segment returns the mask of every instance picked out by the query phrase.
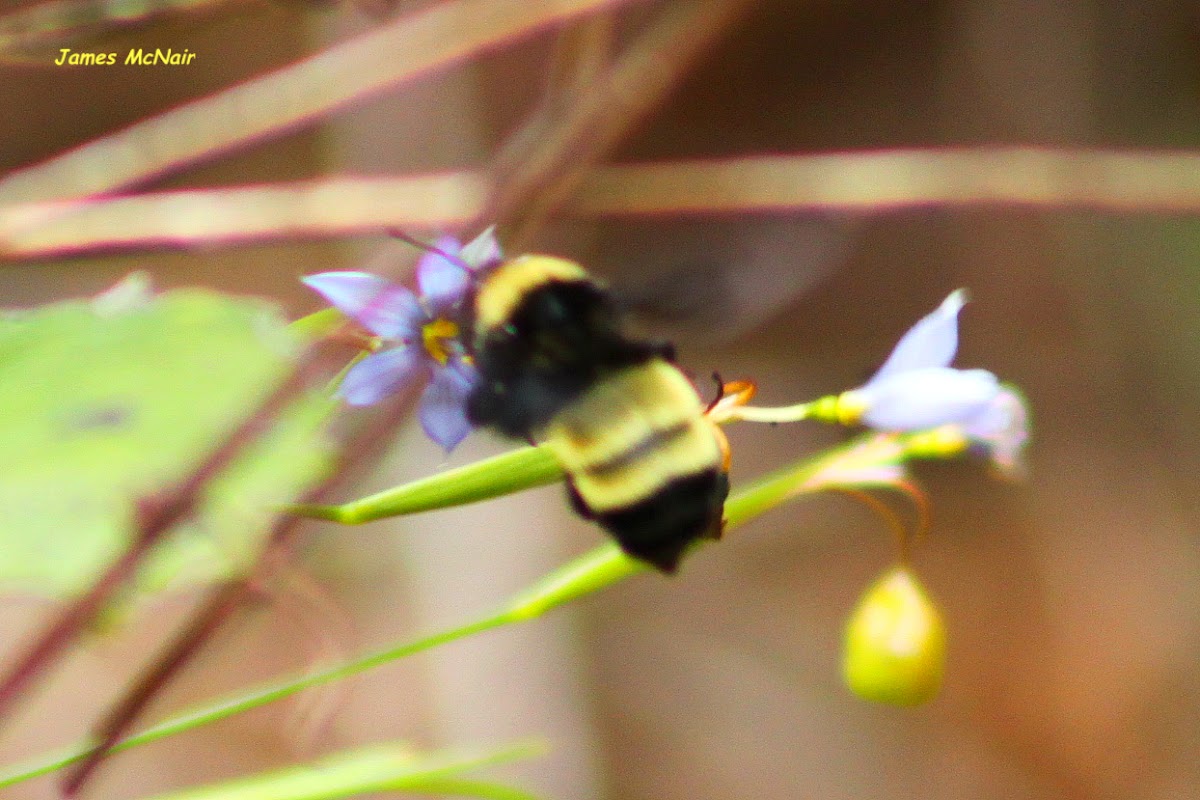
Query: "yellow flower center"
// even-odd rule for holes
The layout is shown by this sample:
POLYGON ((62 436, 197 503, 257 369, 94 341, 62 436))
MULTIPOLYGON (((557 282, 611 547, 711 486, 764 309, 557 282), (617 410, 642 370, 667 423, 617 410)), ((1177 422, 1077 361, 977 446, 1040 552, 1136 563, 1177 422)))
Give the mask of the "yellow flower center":
POLYGON ((449 341, 457 339, 459 332, 459 326, 453 322, 440 317, 422 326, 422 335, 423 345, 428 354, 440 364, 445 365, 449 360, 451 354, 448 345, 449 341))

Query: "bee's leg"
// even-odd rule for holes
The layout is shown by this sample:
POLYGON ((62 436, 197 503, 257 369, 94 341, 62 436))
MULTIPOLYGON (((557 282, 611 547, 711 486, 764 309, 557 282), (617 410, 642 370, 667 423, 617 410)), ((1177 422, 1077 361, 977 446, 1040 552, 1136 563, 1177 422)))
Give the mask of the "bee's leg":
POLYGON ((577 490, 571 478, 568 476, 565 480, 565 485, 567 492, 569 502, 573 510, 582 517, 589 520, 596 520, 596 514, 587 504, 577 490))
POLYGON ((728 474, 731 467, 732 455, 729 441, 720 426, 713 424, 712 429, 722 456, 720 478, 724 483, 724 489, 721 493, 721 502, 722 512, 708 534, 713 540, 721 539, 726 524, 723 514, 724 499, 728 492, 728 474))

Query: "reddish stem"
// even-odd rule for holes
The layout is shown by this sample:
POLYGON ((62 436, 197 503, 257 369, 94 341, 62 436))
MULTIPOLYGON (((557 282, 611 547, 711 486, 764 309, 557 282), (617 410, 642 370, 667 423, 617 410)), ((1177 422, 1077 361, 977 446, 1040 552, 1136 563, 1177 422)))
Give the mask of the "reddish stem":
MULTIPOLYGON (((61 788, 65 797, 75 797, 103 762, 112 748, 137 720, 148 704, 164 687, 170 683, 262 582, 269 579, 268 572, 285 560, 274 557, 289 546, 302 518, 293 516, 279 516, 268 535, 264 549, 246 577, 214 587, 201 607, 149 667, 134 681, 130 690, 102 719, 93 730, 94 748, 71 768, 64 778, 61 788)), ((354 468, 373 462, 386 448, 391 432, 399 426, 411 411, 412 399, 410 393, 399 398, 354 435, 342 450, 339 460, 328 479, 298 499, 302 503, 320 503, 335 492, 357 472, 354 468)))
MULTIPOLYGON (((579 177, 665 96, 695 60, 740 13, 750 7, 754 0, 722 0, 709 3, 668 8, 601 79, 591 82, 576 107, 542 136, 528 136, 528 131, 546 124, 545 117, 532 120, 510 138, 498 161, 491 197, 483 213, 467 230, 517 217, 524 209, 535 208, 537 212, 523 214, 522 232, 540 221, 552 207, 562 202, 579 177)), ((96 728, 97 746, 67 775, 62 790, 72 797, 82 789, 109 751, 134 722, 150 700, 168 683, 243 601, 248 586, 263 565, 262 560, 249 578, 214 589, 203 607, 128 694, 96 728)), ((396 403, 342 448, 342 463, 327 481, 306 495, 300 502, 319 502, 338 488, 350 472, 349 467, 367 465, 408 411, 409 403, 396 403)), ((285 547, 299 518, 278 519, 263 554, 285 547)), ((598 57, 584 60, 581 71, 594 70, 598 57)))
POLYGON ((194 470, 175 485, 138 501, 133 543, 92 585, 85 593, 71 603, 43 631, 18 658, 0 682, 0 720, 4 720, 14 704, 92 621, 116 592, 131 576, 150 550, 177 522, 191 513, 201 490, 239 454, 243 448, 257 439, 303 385, 318 359, 317 348, 309 348, 301 357, 292 371, 262 402, 258 408, 238 425, 194 470))

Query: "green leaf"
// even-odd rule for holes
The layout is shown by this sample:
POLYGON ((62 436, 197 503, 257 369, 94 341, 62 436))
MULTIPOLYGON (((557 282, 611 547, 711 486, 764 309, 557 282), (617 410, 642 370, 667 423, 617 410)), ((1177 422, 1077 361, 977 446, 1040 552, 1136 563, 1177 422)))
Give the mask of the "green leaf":
POLYGON ((532 795, 498 783, 466 780, 457 777, 465 772, 539 754, 545 749, 537 743, 521 743, 494 750, 474 753, 452 752, 419 754, 406 745, 397 743, 376 746, 338 754, 310 764, 208 786, 193 788, 158 796, 153 800, 329 800, 367 793, 400 791, 449 794, 513 800, 532 800, 532 795))
MULTIPOLYGON (((0 544, 0 586, 62 598, 79 592, 131 542, 136 501, 185 477, 246 417, 290 368, 300 344, 273 307, 263 302, 197 290, 179 290, 156 296, 128 281, 94 300, 65 302, 29 311, 0 314, 0 544)), ((327 469, 327 445, 320 431, 333 403, 316 392, 300 398, 206 490, 196 515, 157 548, 141 571, 138 589, 146 591, 216 580, 237 571, 256 554, 274 505, 291 501, 327 469)))

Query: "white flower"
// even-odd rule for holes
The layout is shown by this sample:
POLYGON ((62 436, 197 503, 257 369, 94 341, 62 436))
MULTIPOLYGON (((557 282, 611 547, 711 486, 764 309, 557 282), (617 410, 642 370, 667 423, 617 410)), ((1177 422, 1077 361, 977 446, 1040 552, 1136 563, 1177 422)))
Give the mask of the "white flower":
POLYGON ((949 366, 956 353, 958 340, 957 327, 959 312, 966 301, 966 292, 960 289, 950 294, 937 309, 916 323, 900 340, 885 363, 867 383, 840 396, 838 402, 838 418, 845 423, 860 422, 878 430, 895 431, 921 430, 947 424, 967 424, 989 409, 1001 391, 996 375, 983 369, 960 370, 949 366))

